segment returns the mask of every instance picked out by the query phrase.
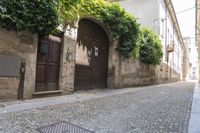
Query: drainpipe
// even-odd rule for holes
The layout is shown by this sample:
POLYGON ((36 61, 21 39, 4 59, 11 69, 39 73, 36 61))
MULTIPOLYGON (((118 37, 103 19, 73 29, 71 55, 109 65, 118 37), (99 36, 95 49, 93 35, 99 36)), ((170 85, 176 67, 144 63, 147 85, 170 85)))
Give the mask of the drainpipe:
POLYGON ((119 56, 119 64, 118 77, 118 87, 119 89, 122 88, 122 66, 123 62, 122 64, 123 60, 123 58, 120 54, 119 56))
POLYGON ((165 27, 165 52, 167 53, 164 55, 168 57, 166 57, 167 63, 167 70, 166 68, 167 76, 168 79, 168 68, 169 58, 169 54, 167 50, 167 44, 168 40, 167 42, 168 36, 167 38, 168 32, 168 23, 167 25, 168 19, 168 14, 167 10, 168 12, 167 8, 168 4, 166 4, 165 11, 165 16, 166 20, 165 27))
POLYGON ((25 73, 26 66, 25 61, 23 61, 21 62, 20 75, 20 81, 18 91, 18 97, 17 97, 19 100, 23 100, 24 87, 25 73))
MULTIPOLYGON (((196 10, 195 13, 196 11, 195 22, 195 41, 196 45, 198 48, 198 53, 200 53, 200 48, 198 40, 199 33, 198 30, 199 27, 198 26, 199 21, 198 23, 198 18, 199 12, 198 14, 199 10, 199 6, 198 8, 199 0, 196 0, 195 5, 196 10)), ((198 59, 199 71, 199 75, 198 80, 200 83, 200 54, 198 54, 198 59)))

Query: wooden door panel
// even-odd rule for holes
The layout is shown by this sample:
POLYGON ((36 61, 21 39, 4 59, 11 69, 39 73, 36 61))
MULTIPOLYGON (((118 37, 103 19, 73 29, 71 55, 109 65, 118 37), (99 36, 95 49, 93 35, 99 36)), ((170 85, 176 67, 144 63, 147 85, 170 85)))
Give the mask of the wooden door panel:
POLYGON ((49 71, 48 83, 58 83, 59 75, 59 66, 55 66, 51 65, 49 69, 50 73, 49 71))
POLYGON ((46 91, 58 90, 58 84, 56 83, 47 83, 47 86, 45 90, 46 91))
POLYGON ((41 64, 37 64, 37 70, 36 75, 37 79, 36 77, 36 83, 44 83, 45 81, 45 65, 41 64))
POLYGON ((60 55, 60 44, 57 42, 52 42, 51 45, 51 56, 50 61, 51 63, 55 63, 59 65, 60 55))
POLYGON ((61 42, 61 38, 56 36, 49 35, 48 37, 44 37, 40 38, 40 40, 38 46, 37 64, 36 83, 36 91, 40 92, 41 91, 46 91, 57 90, 58 88, 59 77, 60 61, 61 42), (40 46, 42 41, 43 43, 45 40, 48 46, 46 52, 47 53, 45 53, 39 49, 42 47, 40 46))
POLYGON ((85 89, 91 89, 91 80, 92 72, 90 67, 85 65, 79 65, 81 64, 75 66, 76 73, 75 74, 75 82, 76 80, 75 88, 78 89, 84 88, 85 89))
POLYGON ((99 26, 99 25, 89 20, 84 19, 79 22, 78 37, 78 46, 76 50, 76 57, 75 78, 75 88, 76 90, 85 89, 102 88, 106 88, 107 84, 107 83, 108 60, 109 42, 106 32, 99 26))
POLYGON ((35 91, 38 92, 46 91, 46 84, 44 83, 36 83, 36 84, 35 88, 36 87, 35 91))
POLYGON ((39 53, 37 59, 38 62, 45 62, 46 64, 47 58, 47 54, 43 54, 39 53))

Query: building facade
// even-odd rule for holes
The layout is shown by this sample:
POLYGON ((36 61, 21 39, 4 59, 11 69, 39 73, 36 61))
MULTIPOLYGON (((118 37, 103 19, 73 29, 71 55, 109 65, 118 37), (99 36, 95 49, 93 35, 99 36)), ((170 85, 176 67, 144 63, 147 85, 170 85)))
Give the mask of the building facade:
POLYGON ((184 42, 181 34, 179 26, 174 9, 173 5, 171 1, 172 0, 123 0, 118 2, 122 8, 123 7, 127 12, 128 12, 136 17, 141 24, 141 25, 151 27, 159 35, 162 42, 163 48, 163 57, 161 66, 160 66, 163 71, 161 75, 166 76, 168 77, 166 78, 177 78, 182 79, 183 61, 184 42))
POLYGON ((183 60, 183 80, 185 81, 189 80, 190 65, 190 57, 189 59, 190 55, 190 51, 189 47, 191 44, 191 38, 189 37, 184 37, 184 45, 183 60))
MULTIPOLYGON (((196 5, 195 3, 196 7, 196 22, 195 26, 196 24, 195 29, 195 43, 197 48, 198 54, 198 72, 200 76, 200 70, 199 72, 200 68, 200 53, 199 55, 200 51, 200 8, 199 10, 200 4, 200 0, 196 0, 196 5)), ((200 83, 200 79, 198 76, 198 80, 200 83)))
POLYGON ((186 43, 188 44, 189 54, 189 79, 192 80, 197 80, 198 78, 199 73, 198 72, 198 55, 197 50, 198 50, 196 46, 192 45, 191 40, 191 38, 186 38, 186 43))
POLYGON ((26 32, 22 32, 18 33, 13 31, 8 31, 4 29, 0 29, 0 96, 0 100, 10 98, 14 99, 19 98, 27 98, 40 97, 46 95, 64 95, 73 93, 74 91, 90 89, 111 88, 121 88, 135 86, 147 85, 174 82, 181 80, 182 72, 182 66, 183 42, 171 1, 166 7, 166 1, 160 2, 156 0, 148 1, 150 0, 134 0, 125 0, 120 2, 121 6, 138 18, 139 22, 143 25, 147 25, 153 27, 155 31, 159 34, 163 44, 163 50, 164 56, 161 65, 147 65, 140 62, 138 58, 123 59, 116 50, 119 41, 113 38, 110 31, 103 23, 92 17, 88 17, 80 18, 76 25, 72 27, 67 27, 64 31, 61 27, 61 31, 52 35, 46 36, 40 36, 26 32))

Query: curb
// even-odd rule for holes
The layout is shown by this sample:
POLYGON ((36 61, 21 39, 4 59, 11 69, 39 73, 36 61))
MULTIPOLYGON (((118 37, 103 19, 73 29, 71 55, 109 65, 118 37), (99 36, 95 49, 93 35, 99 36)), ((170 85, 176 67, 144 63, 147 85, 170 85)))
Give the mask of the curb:
POLYGON ((200 87, 199 87, 200 85, 197 81, 195 84, 194 94, 193 94, 192 109, 190 115, 189 125, 188 129, 188 133, 200 133, 200 87))

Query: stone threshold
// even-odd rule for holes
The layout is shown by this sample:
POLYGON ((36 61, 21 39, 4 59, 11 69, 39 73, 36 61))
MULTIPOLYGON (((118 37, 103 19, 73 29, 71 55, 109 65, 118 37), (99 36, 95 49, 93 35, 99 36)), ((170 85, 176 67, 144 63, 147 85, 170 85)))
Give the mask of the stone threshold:
POLYGON ((33 93, 34 96, 40 95, 53 94, 62 93, 64 91, 62 90, 56 90, 54 91, 45 91, 33 93))

